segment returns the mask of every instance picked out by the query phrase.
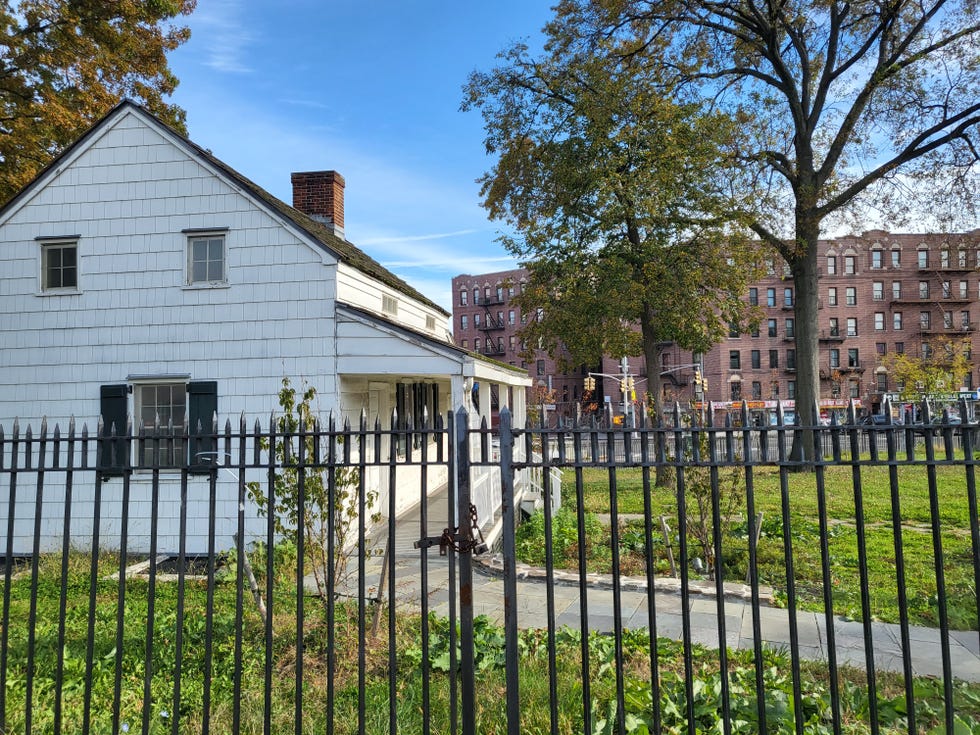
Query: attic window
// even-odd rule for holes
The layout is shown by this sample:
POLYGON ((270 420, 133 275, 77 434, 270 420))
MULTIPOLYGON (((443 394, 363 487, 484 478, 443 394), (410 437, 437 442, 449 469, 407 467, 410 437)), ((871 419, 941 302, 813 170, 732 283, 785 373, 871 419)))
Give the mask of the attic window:
POLYGON ((227 282, 226 269, 226 259, 225 236, 222 232, 205 232, 185 231, 188 237, 187 258, 187 284, 192 285, 223 284, 227 282))
POLYGON ((396 298, 387 294, 382 294, 382 312, 389 315, 394 316, 398 314, 398 302, 396 298))
POLYGON ((41 290, 45 292, 54 291, 73 291, 78 289, 78 245, 77 241, 59 241, 41 243, 41 290))

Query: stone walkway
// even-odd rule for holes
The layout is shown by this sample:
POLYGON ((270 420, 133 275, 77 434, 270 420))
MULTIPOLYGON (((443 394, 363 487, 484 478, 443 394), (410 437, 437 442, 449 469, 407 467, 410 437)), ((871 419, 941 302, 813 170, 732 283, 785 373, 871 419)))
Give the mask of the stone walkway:
MULTIPOLYGON (((414 541, 421 537, 418 511, 404 516, 397 524, 395 551, 395 579, 398 607, 419 611, 421 602, 421 551, 413 547, 414 541)), ((521 566, 518 570, 516 608, 519 628, 545 628, 548 624, 547 592, 549 584, 542 570, 521 566)), ((474 615, 485 615, 502 624, 504 616, 504 594, 500 560, 487 554, 475 565, 473 589, 474 615)), ((724 602, 725 638, 728 647, 753 648, 753 618, 746 585, 727 585, 724 602)), ((710 647, 719 647, 718 621, 719 607, 713 585, 694 585, 689 604, 691 640, 710 647)), ((677 580, 659 579, 654 590, 657 635, 683 640, 681 597, 677 580)), ((589 630, 606 632, 614 630, 616 622, 611 576, 591 578, 584 600, 589 630)), ((916 675, 942 677, 940 630, 915 626, 909 629, 912 666, 916 675)), ((951 631, 949 646, 954 678, 980 683, 980 634, 975 631, 951 631)), ((826 619, 822 613, 798 611, 797 620, 800 657, 827 661, 828 647, 826 619)), ((644 579, 622 578, 620 584, 622 628, 649 628, 647 584, 644 579)), ((875 669, 901 672, 903 668, 900 627, 894 624, 872 623, 875 669)), ((865 667, 864 627, 861 623, 838 618, 833 622, 838 663, 865 667)), ((552 584, 554 599, 554 624, 582 629, 583 602, 578 583, 563 579, 552 584)), ((437 545, 426 552, 428 577, 427 597, 430 610, 442 616, 448 614, 448 557, 440 557, 437 545)), ((761 637, 768 646, 789 650, 790 633, 789 610, 763 605, 759 610, 761 637)), ((431 498, 427 536, 437 536, 446 523, 431 520, 447 518, 445 495, 431 498)), ((381 564, 381 556, 371 561, 367 579, 368 587, 377 588, 381 564)))

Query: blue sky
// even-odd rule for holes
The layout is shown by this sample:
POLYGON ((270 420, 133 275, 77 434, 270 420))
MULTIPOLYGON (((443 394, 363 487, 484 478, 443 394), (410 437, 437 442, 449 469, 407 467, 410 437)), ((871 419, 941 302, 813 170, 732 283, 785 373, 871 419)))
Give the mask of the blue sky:
POLYGON ((537 46, 553 0, 436 1, 432 0, 292 0, 274 4, 255 0, 199 0, 197 10, 186 20, 192 31, 192 40, 171 55, 171 65, 181 82, 173 100, 187 111, 188 137, 279 198, 291 202, 290 171, 336 169, 346 179, 345 230, 348 239, 448 310, 453 275, 508 269, 515 263, 495 241, 500 225, 489 222, 480 204, 477 179, 492 163, 484 153, 480 113, 459 111, 464 84, 470 71, 492 67, 496 53, 520 39, 537 46))

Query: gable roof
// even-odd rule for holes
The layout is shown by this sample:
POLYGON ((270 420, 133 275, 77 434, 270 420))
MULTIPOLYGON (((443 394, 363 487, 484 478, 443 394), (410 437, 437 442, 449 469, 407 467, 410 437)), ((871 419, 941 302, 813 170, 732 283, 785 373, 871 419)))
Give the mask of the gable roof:
POLYGON ((134 111, 150 123, 159 127, 181 144, 192 157, 205 161, 240 188, 252 195, 258 201, 305 233, 312 242, 344 263, 449 317, 449 312, 390 271, 347 240, 336 235, 326 226, 277 198, 171 127, 140 105, 128 99, 123 99, 37 174, 32 180, 0 208, 0 220, 33 190, 50 171, 54 170, 75 151, 83 146, 110 120, 126 110, 134 111))

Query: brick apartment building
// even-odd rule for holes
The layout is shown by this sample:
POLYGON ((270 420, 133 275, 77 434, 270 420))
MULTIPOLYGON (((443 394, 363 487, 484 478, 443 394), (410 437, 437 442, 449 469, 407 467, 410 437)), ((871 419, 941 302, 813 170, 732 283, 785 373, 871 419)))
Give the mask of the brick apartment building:
MULTIPOLYGON (((865 412, 877 412, 885 394, 898 390, 894 380, 881 365, 878 357, 894 351, 925 355, 938 338, 968 338, 975 355, 980 312, 980 229, 960 234, 892 234, 880 229, 820 242, 819 261, 819 352, 821 410, 825 419, 832 410, 842 410, 853 397, 865 412)), ((791 411, 796 394, 795 293, 789 272, 775 258, 768 275, 749 287, 747 301, 759 307, 761 318, 757 329, 732 327, 729 337, 702 356, 671 348, 663 357, 664 398, 688 405, 702 397, 695 387, 693 364, 700 364, 708 386, 704 394, 718 420, 746 399, 757 421, 769 420, 779 401, 791 411)), ((582 399, 586 368, 563 374, 545 352, 529 362, 522 360, 519 329, 531 317, 510 302, 528 276, 519 269, 478 275, 460 275, 453 279, 453 334, 459 346, 529 370, 538 390, 548 390, 560 414, 574 415, 574 404, 582 399)), ((608 378, 597 382, 596 400, 619 407, 622 397, 617 380, 608 378)), ((621 373, 616 359, 604 358, 602 367, 591 371, 615 375, 621 373)), ((960 388, 974 390, 980 383, 975 367, 960 388)), ((629 358, 630 373, 644 374, 643 358, 629 358)), ((642 401, 643 385, 636 386, 642 401)))

